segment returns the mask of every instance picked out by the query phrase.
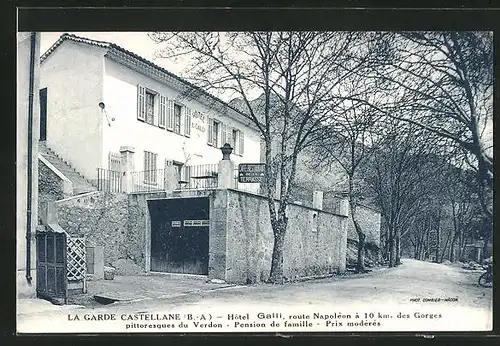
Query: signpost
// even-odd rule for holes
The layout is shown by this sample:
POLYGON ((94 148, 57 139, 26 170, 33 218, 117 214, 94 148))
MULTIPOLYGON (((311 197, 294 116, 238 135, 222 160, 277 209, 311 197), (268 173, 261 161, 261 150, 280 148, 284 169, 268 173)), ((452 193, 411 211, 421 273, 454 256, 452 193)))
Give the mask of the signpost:
POLYGON ((264 183, 265 177, 265 163, 252 163, 250 164, 238 164, 238 183, 264 183))

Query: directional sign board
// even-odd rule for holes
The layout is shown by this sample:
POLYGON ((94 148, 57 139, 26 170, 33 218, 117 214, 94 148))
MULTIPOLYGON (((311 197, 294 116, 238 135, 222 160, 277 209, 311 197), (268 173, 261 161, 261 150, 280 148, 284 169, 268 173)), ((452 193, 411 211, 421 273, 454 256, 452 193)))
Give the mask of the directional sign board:
POLYGON ((265 176, 265 164, 261 163, 252 163, 250 164, 239 164, 238 169, 238 182, 243 183, 263 183, 265 176))

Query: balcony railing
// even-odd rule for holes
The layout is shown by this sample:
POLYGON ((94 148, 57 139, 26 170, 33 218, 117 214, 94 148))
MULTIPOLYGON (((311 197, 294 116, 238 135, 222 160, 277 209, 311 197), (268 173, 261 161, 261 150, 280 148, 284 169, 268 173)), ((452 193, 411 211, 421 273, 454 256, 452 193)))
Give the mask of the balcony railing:
POLYGON ((146 193, 151 192, 161 191, 165 191, 165 169, 158 169, 156 170, 151 170, 131 172, 130 175, 132 192, 136 192, 137 193, 142 192, 146 193))
MULTIPOLYGON (((169 178, 166 174, 166 169, 138 171, 132 172, 127 176, 122 172, 98 168, 98 190, 112 192, 126 192, 125 183, 130 193, 145 193, 166 191, 168 182, 173 189, 183 190, 196 190, 213 189, 218 187, 218 179, 219 175, 218 168, 218 164, 206 164, 204 165, 198 165, 184 166, 176 176, 169 178)), ((260 184, 250 183, 238 183, 238 171, 236 166, 234 173, 234 188, 244 191, 260 194, 260 184)))
POLYGON ((104 169, 99 167, 97 170, 97 187, 99 191, 112 192, 123 192, 122 185, 122 178, 124 174, 123 172, 104 169))
POLYGON ((204 165, 198 165, 186 166, 182 168, 181 173, 181 177, 179 181, 179 189, 183 190, 202 189, 210 189, 217 188, 218 184, 218 164, 206 164, 204 165))

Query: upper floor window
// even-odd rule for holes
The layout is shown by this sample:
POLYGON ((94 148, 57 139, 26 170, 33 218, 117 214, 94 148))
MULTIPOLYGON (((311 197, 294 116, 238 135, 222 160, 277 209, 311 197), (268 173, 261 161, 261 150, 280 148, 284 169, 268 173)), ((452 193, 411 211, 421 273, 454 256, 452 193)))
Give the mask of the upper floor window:
POLYGON ((182 110, 182 106, 175 104, 174 107, 174 116, 173 131, 176 133, 180 134, 181 132, 181 124, 182 110))
POLYGON ((212 146, 218 147, 220 143, 219 144, 219 139, 221 124, 220 122, 212 118, 208 118, 208 144, 212 146))
MULTIPOLYGON (((145 88, 144 86, 138 85, 137 108, 137 119, 152 125, 156 125, 158 119, 155 119, 158 117, 157 110, 158 94, 152 91, 145 88)), ((161 108, 161 101, 160 106, 161 108)), ((160 116, 161 119, 161 113, 160 116)), ((160 123, 161 126, 161 120, 160 123)))
POLYGON ((154 124, 155 114, 155 94, 149 91, 146 91, 146 119, 145 119, 148 124, 154 124))
POLYGON ((244 152, 244 133, 240 130, 231 127, 219 121, 209 117, 208 122, 208 138, 207 142, 209 145, 217 147, 222 146, 226 143, 230 144, 233 148, 233 154, 242 156, 244 152))
POLYGON ((233 128, 232 130, 231 143, 230 143, 233 148, 233 153, 237 155, 243 155, 244 151, 244 134, 242 131, 233 128))

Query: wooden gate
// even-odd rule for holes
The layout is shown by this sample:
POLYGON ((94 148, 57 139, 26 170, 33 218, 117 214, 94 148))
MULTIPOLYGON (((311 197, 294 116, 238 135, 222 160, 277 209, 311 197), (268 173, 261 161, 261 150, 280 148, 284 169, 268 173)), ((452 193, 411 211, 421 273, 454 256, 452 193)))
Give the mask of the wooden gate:
POLYGON ((151 218, 151 271, 178 273, 208 275, 209 229, 209 198, 175 198, 173 199, 151 200, 148 203, 151 218))
POLYGON ((86 255, 85 238, 70 238, 65 232, 43 231, 37 231, 36 235, 37 251, 36 262, 37 260, 37 268, 36 287, 37 297, 48 300, 55 304, 67 304, 69 290, 75 293, 86 293, 86 255))
POLYGON ((66 234, 57 232, 49 231, 42 232, 37 231, 36 235, 37 253, 37 268, 36 287, 37 297, 48 300, 55 304, 66 304, 68 295, 67 284, 67 247, 66 249, 67 238, 66 234))

